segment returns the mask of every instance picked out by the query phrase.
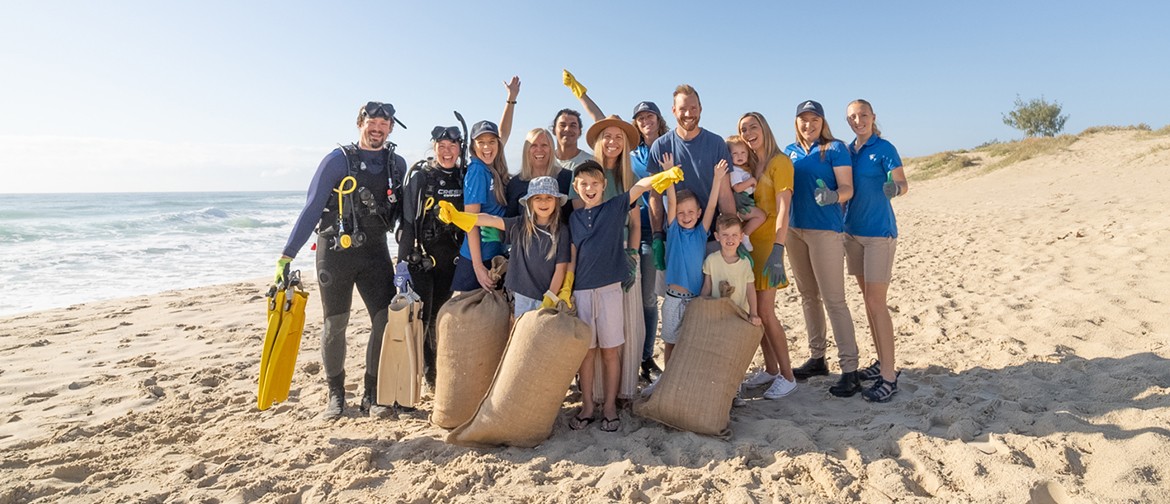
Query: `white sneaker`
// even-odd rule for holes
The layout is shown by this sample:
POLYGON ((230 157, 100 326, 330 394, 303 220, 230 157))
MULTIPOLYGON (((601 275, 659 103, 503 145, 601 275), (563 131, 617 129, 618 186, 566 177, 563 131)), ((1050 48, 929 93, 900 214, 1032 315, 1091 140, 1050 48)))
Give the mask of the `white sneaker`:
POLYGON ((744 248, 749 252, 753 251, 752 245, 750 241, 750 237, 746 234, 744 234, 741 243, 744 248))
POLYGON ((655 380, 641 390, 641 397, 647 398, 651 396, 655 387, 657 386, 658 380, 655 380))
POLYGON ((787 396, 795 390, 796 386, 796 382, 791 382, 780 376, 775 379, 770 387, 764 392, 763 397, 767 399, 778 399, 787 396))
POLYGON ((758 387, 768 385, 781 375, 775 375, 769 374, 763 368, 746 379, 742 382, 743 386, 751 388, 754 387, 758 387))

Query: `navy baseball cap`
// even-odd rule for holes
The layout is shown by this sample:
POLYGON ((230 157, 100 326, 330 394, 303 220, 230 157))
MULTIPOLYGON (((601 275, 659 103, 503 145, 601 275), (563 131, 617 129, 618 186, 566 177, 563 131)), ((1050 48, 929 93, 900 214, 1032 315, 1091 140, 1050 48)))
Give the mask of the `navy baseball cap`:
POLYGON ((805 112, 812 112, 824 119, 824 111, 821 104, 812 100, 807 100, 799 104, 796 111, 796 117, 805 112))
POLYGON ((655 103, 648 101, 642 101, 637 104, 634 109, 631 117, 636 117, 639 113, 649 111, 654 113, 659 116, 661 116, 661 113, 658 107, 655 103))
POLYGON ((494 135, 498 138, 500 137, 498 126, 491 121, 483 120, 472 125, 470 137, 473 140, 483 134, 490 133, 494 135))

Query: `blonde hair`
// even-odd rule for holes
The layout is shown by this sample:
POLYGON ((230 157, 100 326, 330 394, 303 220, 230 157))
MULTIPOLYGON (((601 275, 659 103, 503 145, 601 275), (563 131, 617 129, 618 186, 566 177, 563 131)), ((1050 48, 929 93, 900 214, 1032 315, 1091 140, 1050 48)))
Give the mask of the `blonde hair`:
MULTIPOLYGON (((506 186, 510 176, 504 154, 504 143, 501 137, 496 136, 498 145, 497 150, 497 155, 491 164, 487 164, 494 180, 494 187, 493 192, 499 204, 502 205, 506 204, 506 186)), ((482 162, 476 150, 477 148, 473 138, 471 144, 471 155, 482 162)))
MULTIPOLYGON (((826 146, 836 140, 831 131, 827 122, 822 116, 822 126, 819 137, 818 142, 821 147, 820 157, 823 162, 826 155, 826 146)), ((794 120, 794 126, 796 129, 796 136, 797 143, 807 150, 809 150, 812 144, 806 144, 799 130, 799 114, 794 120)))
POLYGON ((763 142, 762 146, 763 154, 762 156, 756 153, 757 169, 758 172, 752 174, 758 179, 762 177, 763 172, 772 158, 782 153, 768 123, 762 114, 758 112, 750 112, 743 114, 737 123, 737 130, 746 118, 753 118, 760 124, 763 142))
POLYGON ((750 147, 745 139, 740 135, 732 135, 726 138, 726 142, 729 152, 732 147, 737 145, 743 147, 748 154, 748 159, 746 165, 739 167, 756 177, 756 170, 759 164, 760 164, 755 153, 750 147))
POLYGON ((533 241, 538 233, 545 233, 550 237, 551 245, 545 256, 545 260, 552 260, 555 256, 558 247, 557 238, 559 227, 562 225, 560 216, 561 210, 561 204, 555 204, 553 212, 550 216, 550 220, 547 231, 537 227, 535 210, 533 208, 532 198, 525 199, 525 215, 523 221, 523 232, 520 238, 520 244, 522 248, 527 249, 531 247, 533 241))
POLYGON ((614 177, 618 191, 629 191, 638 180, 633 173, 629 152, 628 141, 624 140, 620 142, 621 150, 618 156, 617 166, 607 166, 604 157, 603 150, 605 140, 600 134, 592 146, 595 160, 606 170, 616 169, 614 177))
POLYGON ((695 97, 697 102, 701 107, 701 100, 698 93, 691 85, 687 84, 681 84, 677 86, 672 96, 672 99, 678 95, 681 94, 695 97))
POLYGON ((872 132, 874 136, 881 137, 881 132, 876 122, 876 114, 873 110, 871 103, 866 100, 862 99, 856 99, 850 103, 847 107, 856 104, 864 105, 868 110, 870 114, 874 116, 874 122, 872 126, 872 132))
MULTIPOLYGON (((534 167, 530 158, 530 151, 537 138, 542 135, 548 137, 550 148, 555 148, 555 143, 552 135, 546 128, 534 128, 527 133, 522 151, 522 159, 521 170, 519 176, 521 180, 528 181, 534 178, 534 167)), ((556 178, 562 167, 551 159, 553 155, 550 151, 546 176, 556 178)))

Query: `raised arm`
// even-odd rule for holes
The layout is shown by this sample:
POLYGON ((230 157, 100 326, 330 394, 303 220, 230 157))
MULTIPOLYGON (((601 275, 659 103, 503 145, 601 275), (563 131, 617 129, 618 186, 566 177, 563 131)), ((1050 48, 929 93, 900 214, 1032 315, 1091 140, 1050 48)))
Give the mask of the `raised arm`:
POLYGON ((727 178, 728 164, 725 160, 720 160, 714 168, 712 187, 703 217, 702 224, 704 231, 709 232, 712 228, 716 213, 712 210, 717 206, 723 188, 728 185, 724 183, 727 178))
POLYGON ((563 82, 578 99, 586 111, 592 118, 595 122, 606 118, 596 103, 587 95, 587 88, 577 80, 573 74, 566 69, 563 69, 563 82))
POLYGON ((511 132, 513 119, 513 114, 520 88, 520 81, 518 76, 513 76, 510 81, 504 82, 507 92, 506 104, 499 125, 500 135, 501 151, 503 148, 503 144, 506 144, 511 132))

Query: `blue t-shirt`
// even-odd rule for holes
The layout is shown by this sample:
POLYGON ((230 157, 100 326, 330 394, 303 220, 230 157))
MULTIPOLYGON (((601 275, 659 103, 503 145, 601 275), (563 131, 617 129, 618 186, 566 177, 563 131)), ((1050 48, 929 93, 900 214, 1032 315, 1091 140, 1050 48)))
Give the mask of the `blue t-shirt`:
POLYGON ((854 142, 849 144, 852 155, 852 173, 854 188, 854 196, 847 202, 845 214, 845 232, 856 236, 897 238, 896 220, 890 200, 885 196, 882 188, 887 179, 887 174, 903 164, 894 146, 886 140, 874 135, 858 150, 853 149, 854 142))
POLYGON ((706 255, 706 244, 709 230, 703 228, 701 220, 695 227, 689 229, 683 228, 677 219, 667 227, 667 233, 665 256, 666 262, 665 281, 668 285, 673 284, 686 288, 690 293, 697 295, 701 292, 703 281, 702 265, 706 255))
POLYGON ((632 206, 629 200, 628 192, 624 192, 594 207, 577 209, 570 217, 571 240, 577 249, 574 290, 595 289, 624 280, 628 274, 624 249, 625 218, 632 206))
MULTIPOLYGON (((636 149, 630 152, 631 167, 634 175, 640 179, 652 175, 648 170, 649 162, 649 147, 644 143, 640 143, 636 149)), ((652 230, 650 222, 650 192, 648 191, 641 196, 641 233, 642 241, 648 243, 652 241, 652 230)))
POLYGON ((821 144, 815 143, 807 154, 798 143, 789 144, 784 150, 794 164, 794 188, 790 224, 793 228, 824 230, 844 232, 844 217, 841 205, 835 204, 820 206, 815 201, 814 192, 817 187, 817 179, 823 180, 827 188, 837 191, 838 185, 833 169, 834 166, 851 166, 851 159, 847 145, 837 140, 833 140, 826 146, 824 160, 821 156, 821 144))
POLYGON ((659 161, 664 153, 672 153, 675 164, 681 167, 685 178, 675 186, 677 190, 687 189, 695 193, 701 210, 705 209, 713 183, 715 165, 722 159, 731 165, 729 150, 723 138, 705 129, 700 129, 699 134, 688 142, 678 136, 677 130, 672 130, 657 139, 649 149, 650 162, 646 165, 650 172, 657 173, 663 171, 659 161))
MULTIPOLYGON (((494 191, 495 180, 489 167, 473 155, 465 177, 463 193, 464 205, 475 204, 480 204, 480 212, 503 217, 507 208, 496 197, 494 191)), ((503 255, 505 250, 504 244, 500 241, 486 241, 481 237, 481 259, 486 261, 496 256, 503 255)), ((471 259, 469 240, 465 238, 461 247, 460 253, 463 258, 471 259)), ((497 231, 493 230, 488 233, 497 231)))

